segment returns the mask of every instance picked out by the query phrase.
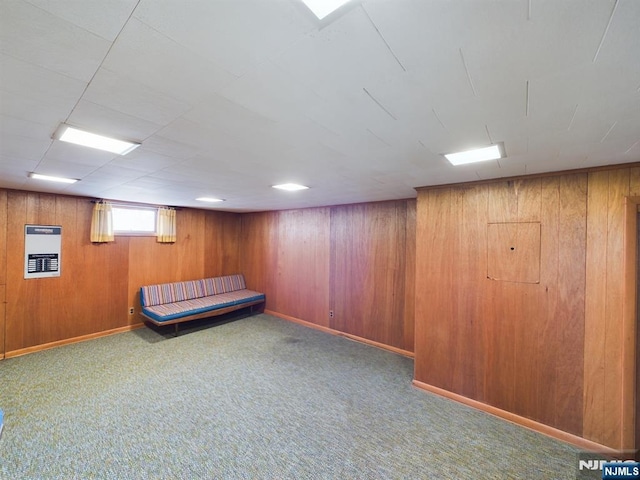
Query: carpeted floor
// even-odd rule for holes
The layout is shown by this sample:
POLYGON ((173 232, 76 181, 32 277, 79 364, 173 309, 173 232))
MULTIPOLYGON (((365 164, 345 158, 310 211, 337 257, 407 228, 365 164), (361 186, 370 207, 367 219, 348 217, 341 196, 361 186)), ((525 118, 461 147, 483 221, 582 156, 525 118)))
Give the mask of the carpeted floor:
POLYGON ((186 329, 178 338, 147 328, 6 360, 0 362, 0 407, 5 411, 5 428, 0 441, 0 479, 497 479, 508 478, 539 479, 576 479, 578 449, 412 387, 412 360, 379 349, 317 331, 263 314, 213 326, 186 329))

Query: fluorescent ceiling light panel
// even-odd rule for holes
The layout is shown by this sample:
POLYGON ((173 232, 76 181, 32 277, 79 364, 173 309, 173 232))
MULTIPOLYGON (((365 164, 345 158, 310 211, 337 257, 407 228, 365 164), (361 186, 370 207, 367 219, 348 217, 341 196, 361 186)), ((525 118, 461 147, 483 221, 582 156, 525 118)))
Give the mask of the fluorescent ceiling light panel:
POLYGON ((295 191, 308 189, 309 187, 292 183, 287 183, 285 184, 275 185, 271 188, 274 188, 289 191, 295 191))
POLYGON ((198 201, 214 203, 217 202, 222 202, 226 200, 217 198, 210 197, 200 197, 195 199, 198 201))
POLYGON ((495 144, 487 147, 449 154, 444 155, 451 164, 456 165, 460 165, 491 160, 499 159, 504 157, 500 145, 495 144))
POLYGON ((317 18, 321 20, 341 7, 347 3, 352 0, 302 0, 305 5, 312 11, 317 18))
POLYGON ((88 132, 63 124, 56 134, 55 138, 67 142, 102 150, 122 155, 127 154, 136 148, 141 144, 132 142, 120 140, 88 132))
POLYGON ((53 181, 51 182, 65 183, 69 184, 76 183, 78 179, 67 178, 61 177, 51 176, 39 174, 32 172, 30 172, 28 176, 34 179, 40 180, 53 181))

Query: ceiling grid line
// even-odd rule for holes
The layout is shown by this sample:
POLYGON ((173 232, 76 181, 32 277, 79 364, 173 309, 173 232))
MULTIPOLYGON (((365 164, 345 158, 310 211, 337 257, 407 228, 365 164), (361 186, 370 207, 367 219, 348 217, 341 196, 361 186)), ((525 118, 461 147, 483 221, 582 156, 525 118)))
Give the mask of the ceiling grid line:
POLYGON ((579 104, 576 104, 572 115, 571 119, 567 128, 567 131, 571 130, 572 127, 574 123, 578 109, 579 104))
POLYGON ((600 141, 600 143, 603 143, 607 137, 608 137, 615 127, 617 125, 618 121, 614 122, 600 141))
POLYGON ((469 84, 471 87, 474 96, 477 96, 476 87, 475 89, 474 83, 471 76, 463 53, 462 48, 459 48, 459 52, 460 56, 469 84))
POLYGON ((385 45, 387 49, 393 57, 404 72, 407 71, 405 67, 393 50, 385 38, 380 31, 378 27, 373 20, 366 9, 365 10, 364 4, 360 4, 360 6, 373 27, 378 35, 385 45))
POLYGON ((490 144, 493 144, 493 141, 489 131, 488 126, 489 125, 485 124, 485 130, 487 134, 488 139, 490 144))
POLYGON ((606 26, 600 41, 593 58, 592 63, 595 63, 598 57, 612 22, 615 13, 618 6, 618 1, 620 0, 615 0, 614 4, 612 9, 606 26))
POLYGON ((384 106, 365 88, 363 86, 363 90, 368 97, 375 103, 389 116, 394 120, 398 121, 397 120, 396 116, 394 115, 384 106))
POLYGON ((640 144, 640 140, 638 140, 629 147, 624 153, 625 155, 627 154, 639 144, 640 144))
POLYGON ((371 130, 372 129, 367 128, 366 131, 368 132, 377 139, 385 145, 389 147, 392 147, 392 145, 390 144, 378 135, 371 130))
POLYGON ((445 131, 449 132, 447 128, 443 122, 435 109, 436 108, 433 108, 431 109, 433 114, 445 131))

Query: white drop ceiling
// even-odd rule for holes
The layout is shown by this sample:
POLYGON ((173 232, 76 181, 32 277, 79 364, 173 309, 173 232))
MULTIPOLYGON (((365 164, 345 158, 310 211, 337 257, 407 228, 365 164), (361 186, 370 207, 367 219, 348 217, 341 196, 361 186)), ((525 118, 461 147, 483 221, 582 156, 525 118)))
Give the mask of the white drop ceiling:
POLYGON ((0 187, 148 203, 234 211, 262 211, 415 197, 415 187, 640 161, 640 0, 363 0, 327 24, 317 22, 298 0, 1 0, 0 5, 0 187), (124 157, 52 140, 53 133, 62 122, 99 133, 142 142, 141 147, 124 157), (503 142, 508 158, 454 168, 440 154, 503 142), (30 172, 81 179, 75 185, 50 184, 27 177, 30 172), (294 193, 274 190, 271 185, 289 182, 307 184, 311 189, 294 193), (196 197, 226 198, 222 205, 197 202, 196 197))

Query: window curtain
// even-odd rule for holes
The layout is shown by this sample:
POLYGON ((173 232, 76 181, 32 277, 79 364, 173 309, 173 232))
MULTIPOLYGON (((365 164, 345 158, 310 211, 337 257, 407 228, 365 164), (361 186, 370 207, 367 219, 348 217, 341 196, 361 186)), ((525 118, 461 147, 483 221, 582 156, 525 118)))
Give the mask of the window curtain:
POLYGON ((92 216, 90 238, 91 242, 96 243, 102 243, 113 242, 115 238, 114 235, 112 215, 112 208, 110 204, 106 202, 98 202, 94 204, 92 216))
POLYGON ((162 207, 158 209, 157 216, 157 242, 162 243, 172 243, 176 242, 176 210, 171 208, 164 208, 162 207))

